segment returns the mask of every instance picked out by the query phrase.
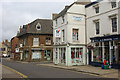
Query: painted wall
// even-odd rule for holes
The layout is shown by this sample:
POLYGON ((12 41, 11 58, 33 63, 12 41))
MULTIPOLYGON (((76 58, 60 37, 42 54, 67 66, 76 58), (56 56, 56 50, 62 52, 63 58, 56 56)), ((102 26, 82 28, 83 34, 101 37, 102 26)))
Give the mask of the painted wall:
POLYGON ((113 33, 112 30, 112 25, 110 16, 115 15, 116 13, 118 19, 118 3, 116 8, 112 8, 111 3, 112 2, 105 2, 101 1, 100 3, 96 3, 99 5, 99 13, 97 13, 96 15, 95 10, 93 6, 97 5, 95 4, 87 8, 86 9, 86 19, 87 33, 87 43, 90 43, 90 37, 102 36, 105 35, 109 34, 109 35, 113 34, 117 34, 120 32, 118 31, 113 33), (97 34, 96 36, 96 29, 95 25, 94 20, 98 20, 99 18, 100 26, 100 34, 97 34))
MULTIPOLYGON (((55 32, 56 29, 60 29, 62 31, 64 28, 65 32, 65 42, 62 44, 66 43, 81 44, 85 44, 85 6, 83 5, 77 4, 75 4, 71 6, 68 10, 64 16, 65 21, 66 22, 62 23, 63 21, 62 20, 62 16, 57 19, 57 26, 56 24, 56 20, 53 20, 53 31, 54 29, 53 33, 53 37, 54 45, 56 43, 55 32), (73 28, 78 29, 79 29, 79 41, 77 42, 73 42, 72 39, 72 30, 73 28), (78 21, 72 18, 75 17, 80 17, 84 20, 78 21)), ((60 43, 61 45, 62 43, 62 34, 61 32, 60 43)))

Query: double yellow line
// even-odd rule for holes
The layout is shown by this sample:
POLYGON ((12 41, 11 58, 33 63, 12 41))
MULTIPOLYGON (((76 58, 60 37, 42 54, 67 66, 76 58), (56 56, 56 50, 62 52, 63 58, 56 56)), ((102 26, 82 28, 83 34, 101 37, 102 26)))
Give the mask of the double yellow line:
POLYGON ((20 75, 24 78, 29 78, 27 76, 17 71, 16 70, 4 65, 1 65, 4 67, 11 70, 16 73, 20 75))

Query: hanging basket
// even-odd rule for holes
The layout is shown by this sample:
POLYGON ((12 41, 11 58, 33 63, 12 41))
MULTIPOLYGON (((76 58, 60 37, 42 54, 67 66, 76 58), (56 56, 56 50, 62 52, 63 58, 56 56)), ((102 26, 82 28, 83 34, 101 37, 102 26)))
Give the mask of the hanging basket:
POLYGON ((88 44, 87 49, 93 49, 95 48, 91 45, 89 45, 88 44))
POLYGON ((120 49, 120 46, 118 46, 118 49, 120 49))

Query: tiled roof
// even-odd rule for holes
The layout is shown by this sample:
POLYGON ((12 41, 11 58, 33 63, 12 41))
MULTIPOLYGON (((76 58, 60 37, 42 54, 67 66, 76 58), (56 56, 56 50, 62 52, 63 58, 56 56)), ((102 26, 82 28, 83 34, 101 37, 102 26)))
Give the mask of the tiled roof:
POLYGON ((53 34, 52 21, 53 20, 47 19, 36 19, 36 20, 30 23, 29 24, 29 28, 27 32, 28 23, 27 25, 23 25, 22 32, 17 34, 18 37, 28 33, 37 34, 53 34), (41 26, 41 30, 37 30, 36 27, 36 25, 39 23, 41 26))

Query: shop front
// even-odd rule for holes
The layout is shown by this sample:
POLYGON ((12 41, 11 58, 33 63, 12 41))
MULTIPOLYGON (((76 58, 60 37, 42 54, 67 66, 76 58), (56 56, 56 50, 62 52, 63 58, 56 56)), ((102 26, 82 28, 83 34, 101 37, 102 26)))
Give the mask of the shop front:
POLYGON ((84 65, 85 63, 85 47, 75 46, 66 46, 60 47, 61 46, 54 48, 55 53, 54 54, 54 63, 57 64, 69 66, 76 65, 84 65))
POLYGON ((89 63, 92 65, 98 66, 102 66, 101 65, 104 61, 104 60, 108 61, 110 65, 114 68, 120 68, 117 66, 120 66, 120 35, 110 35, 112 36, 97 37, 91 38, 91 46, 94 48, 89 48, 90 52, 88 53, 91 54, 91 58, 88 59, 92 62, 89 63))

